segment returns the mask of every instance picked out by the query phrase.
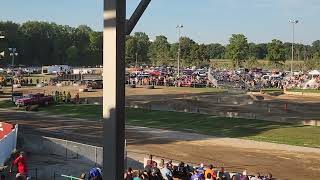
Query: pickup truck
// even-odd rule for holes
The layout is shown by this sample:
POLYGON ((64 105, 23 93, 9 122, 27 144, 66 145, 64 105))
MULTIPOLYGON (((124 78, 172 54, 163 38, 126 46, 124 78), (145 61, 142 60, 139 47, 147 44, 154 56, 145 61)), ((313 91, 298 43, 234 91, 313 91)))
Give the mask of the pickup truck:
POLYGON ((37 105, 48 105, 54 102, 54 100, 52 96, 46 96, 43 94, 37 93, 39 94, 30 94, 29 96, 17 99, 15 102, 16 105, 19 106, 37 105))

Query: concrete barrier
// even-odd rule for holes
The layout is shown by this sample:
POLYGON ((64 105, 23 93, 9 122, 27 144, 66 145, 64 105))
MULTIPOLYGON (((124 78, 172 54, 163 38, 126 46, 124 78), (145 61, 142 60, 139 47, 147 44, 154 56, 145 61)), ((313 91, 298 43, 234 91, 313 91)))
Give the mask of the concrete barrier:
POLYGON ((56 155, 63 156, 67 159, 76 159, 83 160, 92 164, 102 166, 103 152, 101 147, 93 146, 85 144, 70 141, 59 139, 48 137, 39 136, 27 134, 22 135, 18 137, 22 142, 22 147, 27 151, 39 153, 53 154, 56 155))
POLYGON ((320 93, 316 93, 302 92, 296 92, 288 91, 284 91, 285 94, 290 95, 303 96, 316 97, 320 97, 320 93))
MULTIPOLYGON (((102 167, 103 153, 102 147, 94 146, 56 138, 46 137, 28 134, 19 134, 19 139, 21 148, 25 151, 30 154, 29 161, 31 158, 30 168, 38 169, 37 175, 38 179, 50 179, 59 180, 65 179, 60 175, 80 176, 81 173, 86 173, 93 167, 102 167)), ((123 160, 127 162, 127 166, 130 167, 139 169, 143 168, 143 160, 139 161, 135 156, 134 158, 126 157, 128 158, 123 160)))

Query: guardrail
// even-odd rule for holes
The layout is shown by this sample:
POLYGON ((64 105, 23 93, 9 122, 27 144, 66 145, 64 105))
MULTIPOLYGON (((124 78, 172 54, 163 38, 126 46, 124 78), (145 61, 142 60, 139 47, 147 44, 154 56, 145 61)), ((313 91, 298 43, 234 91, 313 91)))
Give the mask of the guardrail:
POLYGON ((83 180, 83 179, 71 176, 61 174, 61 177, 67 178, 71 180, 83 180))

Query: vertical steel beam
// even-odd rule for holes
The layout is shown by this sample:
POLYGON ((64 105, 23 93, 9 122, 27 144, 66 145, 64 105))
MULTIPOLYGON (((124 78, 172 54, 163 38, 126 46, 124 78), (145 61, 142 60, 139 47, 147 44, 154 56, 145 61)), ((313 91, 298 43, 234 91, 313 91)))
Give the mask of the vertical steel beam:
POLYGON ((103 56, 103 108, 104 130, 103 147, 104 145, 103 154, 103 179, 112 180, 118 180, 123 179, 124 162, 125 116, 125 111, 124 107, 125 103, 125 66, 124 62, 125 56, 125 32, 126 0, 104 0, 104 23, 103 56))

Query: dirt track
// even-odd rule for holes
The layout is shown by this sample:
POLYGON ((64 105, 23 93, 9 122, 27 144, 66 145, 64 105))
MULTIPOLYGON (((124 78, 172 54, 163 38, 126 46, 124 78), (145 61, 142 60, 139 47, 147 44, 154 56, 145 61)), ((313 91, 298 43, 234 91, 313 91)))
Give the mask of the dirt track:
MULTIPOLYGON (((174 136, 162 136, 166 133, 161 130, 150 130, 146 131, 138 128, 127 127, 126 134, 129 143, 128 147, 130 151, 155 154, 156 155, 188 162, 197 162, 212 163, 216 166, 223 166, 232 171, 241 171, 246 168, 251 173, 260 172, 264 174, 271 171, 276 177, 283 179, 317 179, 320 172, 320 149, 313 149, 312 152, 300 150, 285 149, 265 143, 252 144, 241 141, 241 143, 224 139, 220 140, 200 135, 196 135, 192 138, 187 138, 186 134, 173 132, 174 136)), ((268 113, 266 109, 261 110, 261 106, 251 104, 252 99, 247 96, 243 97, 238 94, 195 93, 188 90, 164 89, 149 90, 142 88, 135 89, 127 89, 127 106, 131 103, 148 106, 153 104, 157 108, 162 108, 164 103, 171 104, 185 108, 191 105, 200 107, 201 111, 208 110, 206 111, 213 112, 222 110, 240 112, 253 112, 275 117, 284 117, 294 114, 296 119, 320 117, 319 103, 320 99, 291 96, 284 95, 275 97, 271 96, 263 96, 264 100, 270 102, 271 106, 282 105, 284 102, 289 103, 289 112, 278 108, 274 112, 268 113), (290 109, 293 106, 298 106, 293 109, 290 109)), ((30 113, 0 110, 0 119, 11 122, 20 124, 20 130, 23 132, 61 138, 96 145, 101 145, 102 137, 101 139, 102 126, 101 122, 85 121, 77 119, 70 119, 42 114, 38 115, 30 113)), ((92 102, 101 102, 101 90, 95 92, 81 93, 80 96, 88 98, 92 102)), ((76 94, 77 88, 72 87, 64 88, 60 90, 71 91, 76 94)), ((39 89, 22 89, 23 91, 34 92, 39 92, 39 89)), ((43 90, 49 92, 57 88, 47 87, 43 90)))
MULTIPOLYGON (((268 143, 258 143, 250 141, 231 139, 223 139, 200 135, 167 131, 133 127, 126 127, 126 135, 129 145, 128 147, 129 151, 154 154, 163 157, 190 162, 214 163, 215 166, 224 166, 231 171, 241 171, 246 168, 251 173, 259 172, 264 173, 271 172, 280 179, 295 179, 303 174, 304 179, 315 179, 320 172, 320 149, 303 148, 299 148, 288 146, 276 145, 268 143)), ((85 121, 77 119, 69 119, 45 114, 41 114, 0 110, 0 119, 10 122, 20 124, 20 132, 29 133, 61 138, 79 142, 101 146, 102 122, 85 121)))
MULTIPOLYGON (((126 106, 136 106, 144 108, 162 110, 188 111, 189 112, 205 113, 223 116, 234 117, 239 117, 259 119, 275 121, 302 122, 312 120, 320 120, 320 97, 305 97, 286 95, 272 96, 265 94, 248 94, 233 92, 220 93, 212 92, 212 93, 197 91, 190 89, 165 88, 161 87, 152 90, 140 87, 135 89, 129 88, 126 89, 126 106)), ((54 90, 70 92, 75 95, 80 87, 66 86, 64 87, 25 88, 24 88, 18 90, 25 93, 44 92, 50 95, 54 90)), ((88 99, 90 103, 102 103, 102 90, 95 90, 92 92, 81 92, 79 97, 88 99)))

